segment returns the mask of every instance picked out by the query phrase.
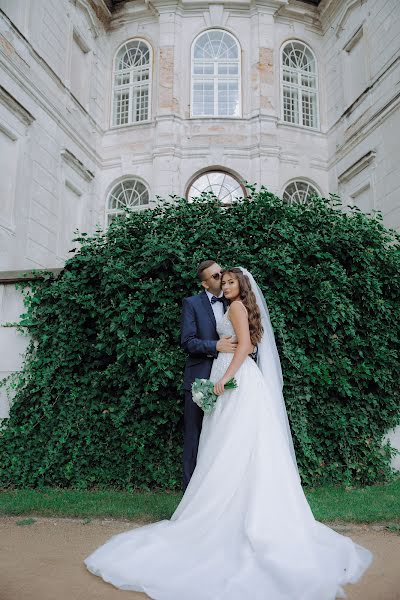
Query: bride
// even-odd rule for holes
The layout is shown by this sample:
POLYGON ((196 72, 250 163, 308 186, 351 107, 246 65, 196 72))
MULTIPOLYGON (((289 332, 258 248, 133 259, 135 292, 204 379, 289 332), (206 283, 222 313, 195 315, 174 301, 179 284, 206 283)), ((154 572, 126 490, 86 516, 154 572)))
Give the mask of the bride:
POLYGON ((372 556, 368 550, 315 520, 302 489, 282 392, 282 377, 279 358, 265 300, 253 277, 246 269, 232 268, 222 272, 222 289, 230 305, 217 327, 219 336, 236 336, 238 344, 235 353, 220 353, 214 361, 210 377, 219 396, 214 411, 204 414, 196 467, 182 500, 170 520, 164 520, 116 535, 92 553, 84 562, 89 570, 120 589, 144 592, 153 600, 332 600, 345 597, 343 586, 357 581, 370 564, 372 556), (237 389, 224 391, 224 383, 234 375, 237 382, 237 389), (248 354, 258 345, 257 365, 248 354))

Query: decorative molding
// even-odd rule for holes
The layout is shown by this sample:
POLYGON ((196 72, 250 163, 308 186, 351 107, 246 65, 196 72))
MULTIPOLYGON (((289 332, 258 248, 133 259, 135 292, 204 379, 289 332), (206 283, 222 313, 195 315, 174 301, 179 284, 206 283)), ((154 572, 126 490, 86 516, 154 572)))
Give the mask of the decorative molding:
POLYGON ((35 117, 16 100, 4 87, 0 85, 0 102, 4 105, 21 121, 27 126, 31 125, 34 120, 35 122, 35 117))
POLYGON ((292 129, 297 130, 301 132, 305 135, 310 135, 319 137, 326 138, 326 133, 320 129, 308 127, 300 125, 294 124, 278 119, 276 126, 283 129, 287 128, 288 130, 292 129))
POLYGON ((111 28, 114 30, 118 29, 127 24, 135 22, 142 17, 159 17, 159 12, 149 0, 140 0, 138 1, 123 5, 113 14, 111 21, 111 28))
POLYGON ((91 5, 93 5, 93 9, 95 10, 96 14, 100 21, 102 21, 103 20, 99 17, 107 18, 109 20, 112 14, 111 9, 110 11, 110 6, 107 4, 111 4, 105 0, 91 0, 91 5), (102 11, 103 13, 101 16, 98 11, 102 11))
POLYGON ((86 0, 70 0, 76 7, 81 9, 85 13, 87 18, 89 22, 90 29, 94 38, 96 38, 99 36, 100 32, 98 25, 94 17, 92 9, 88 1, 86 0))
POLYGON ((221 4, 209 4, 209 11, 205 11, 203 14, 206 27, 226 27, 227 23, 229 19, 229 12, 224 11, 224 6, 221 4))
POLYGON ((394 112, 400 109, 400 91, 395 96, 388 101, 384 106, 379 108, 376 112, 369 117, 367 122, 354 131, 350 137, 345 140, 343 144, 336 148, 336 150, 330 158, 330 168, 342 160, 364 140, 383 122, 394 112))
POLYGON ((52 274, 57 277, 63 269, 61 268, 48 268, 44 267, 41 269, 27 269, 7 271, 0 271, 0 284, 14 284, 18 282, 31 281, 39 279, 43 279, 45 275, 44 271, 53 273, 52 274))
POLYGON ((82 51, 82 52, 86 54, 90 51, 90 47, 87 43, 83 35, 76 26, 73 26, 73 38, 78 45, 82 51))
POLYGON ((360 6, 365 3, 366 0, 353 0, 346 4, 339 15, 338 21, 335 28, 335 33, 337 38, 340 38, 341 32, 345 29, 344 24, 347 20, 349 15, 358 5, 360 6))
POLYGON ((318 157, 314 157, 310 159, 309 164, 310 168, 318 169, 323 171, 327 171, 328 169, 328 161, 318 157))
POLYGON ((312 27, 317 29, 320 33, 322 29, 319 12, 317 6, 301 4, 286 4, 277 10, 275 17, 280 20, 285 20, 301 22, 312 27))
POLYGON ((63 159, 78 175, 88 182, 90 182, 94 177, 94 173, 93 173, 83 165, 83 163, 72 154, 68 149, 64 149, 61 153, 63 159))
POLYGON ((357 161, 351 166, 341 173, 338 177, 338 183, 344 183, 350 181, 353 177, 366 168, 375 160, 376 155, 376 151, 371 150, 357 161))
MULTIPOLYGON (((0 51, 0 65, 17 84, 22 87, 32 100, 53 119, 75 144, 79 147, 99 166, 101 162, 101 158, 93 145, 90 145, 88 140, 82 137, 81 133, 66 117, 63 111, 64 106, 56 103, 46 89, 40 85, 40 80, 31 78, 30 73, 23 70, 13 61, 7 60, 6 56, 0 51)), ((75 108, 79 107, 86 117, 90 125, 98 135, 103 135, 104 131, 94 118, 85 111, 73 97, 66 86, 54 71, 42 57, 37 52, 26 38, 25 39, 13 25, 5 14, 4 19, 17 37, 22 40, 33 59, 45 72, 49 77, 67 97, 68 102, 72 103, 75 108)), ((36 119, 30 115, 34 120, 36 119)))
MULTIPOLYGON (((368 190, 372 193, 372 188, 371 181, 369 181, 360 187, 359 187, 354 190, 349 194, 351 199, 357 202, 357 198, 364 192, 368 190)), ((344 182, 339 182, 342 183, 344 182)))
POLYGON ((2 133, 12 141, 14 142, 18 140, 18 136, 11 128, 7 127, 4 123, 0 121, 0 132, 2 133))
POLYGON ((155 7, 151 0, 144 0, 145 4, 150 11, 153 16, 159 16, 159 12, 158 11, 155 7))
POLYGON ((279 156, 280 162, 287 164, 296 165, 300 164, 299 163, 299 159, 296 155, 285 152, 280 152, 279 156))
POLYGON ((73 182, 68 179, 65 179, 65 186, 68 188, 78 197, 82 196, 83 194, 82 190, 76 186, 73 182))
POLYGON ((364 32, 363 30, 364 26, 364 20, 363 23, 355 30, 344 45, 343 50, 348 53, 352 52, 351 51, 357 43, 363 36, 364 32))

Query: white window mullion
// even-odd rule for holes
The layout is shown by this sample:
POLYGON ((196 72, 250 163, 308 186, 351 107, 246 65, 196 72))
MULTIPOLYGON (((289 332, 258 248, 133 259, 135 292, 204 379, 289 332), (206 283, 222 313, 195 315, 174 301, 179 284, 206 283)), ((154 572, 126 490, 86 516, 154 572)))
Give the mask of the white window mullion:
POLYGON ((214 77, 213 75, 214 83, 214 87, 213 85, 214 93, 214 115, 212 116, 218 116, 219 114, 218 106, 219 100, 219 94, 218 96, 219 91, 218 87, 219 83, 218 70, 218 62, 214 60, 214 77))
POLYGON ((133 114, 134 106, 134 95, 133 76, 133 72, 131 69, 130 73, 129 84, 129 122, 134 122, 134 112, 133 114))
POLYGON ((300 125, 304 125, 303 120, 303 101, 302 94, 301 75, 301 71, 297 73, 297 85, 298 107, 298 124, 300 125))

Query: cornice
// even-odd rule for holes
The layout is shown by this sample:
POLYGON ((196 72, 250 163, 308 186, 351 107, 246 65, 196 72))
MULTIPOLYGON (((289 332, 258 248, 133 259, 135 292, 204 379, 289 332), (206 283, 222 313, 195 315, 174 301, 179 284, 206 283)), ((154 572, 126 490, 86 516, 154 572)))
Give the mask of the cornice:
POLYGON ((399 92, 368 119, 368 122, 355 131, 341 146, 334 151, 329 160, 329 166, 331 167, 341 161, 363 141, 383 122, 392 114, 400 109, 400 92, 399 92))
POLYGON ((347 19, 350 13, 354 9, 358 6, 360 6, 365 3, 365 0, 352 0, 345 4, 342 8, 338 15, 338 19, 335 27, 335 31, 336 37, 339 37, 341 33, 344 28, 343 26, 347 19))
POLYGON ((50 268, 44 267, 41 269, 30 268, 17 270, 7 271, 0 271, 0 284, 14 284, 18 282, 28 281, 32 281, 38 279, 42 279, 46 273, 43 272, 50 272, 56 277, 60 274, 63 269, 61 268, 50 268))
POLYGON ((102 22, 105 26, 111 17, 111 13, 106 6, 101 0, 69 0, 76 7, 80 8, 86 15, 93 37, 96 38, 100 35, 100 31, 99 22, 102 22))
POLYGON ((344 24, 346 21, 350 12, 358 6, 361 7, 365 4, 367 0, 322 0, 319 6, 319 10, 323 31, 325 34, 330 27, 334 30, 336 37, 340 37, 344 24))
POLYGON ((34 121, 35 121, 35 117, 13 97, 4 87, 0 85, 0 102, 6 106, 22 123, 28 126, 34 121))
MULTIPOLYGON (((276 14, 279 10, 289 5, 289 0, 227 0, 229 1, 216 0, 209 2, 202 0, 138 0, 121 4, 112 15, 111 26, 113 29, 139 18, 147 16, 153 16, 158 17, 160 14, 171 10, 177 13, 182 14, 190 12, 209 10, 210 6, 222 6, 224 10, 228 11, 237 10, 247 10, 267 13, 272 15, 276 14)), ((308 5, 311 11, 313 11, 312 5, 308 5)))
POLYGON ((94 178, 94 174, 89 169, 85 167, 83 163, 71 152, 65 148, 61 152, 61 156, 63 159, 77 174, 88 182, 89 182, 94 178))
POLYGON ((309 4, 297 3, 299 4, 288 4, 280 8, 275 15, 277 21, 295 21, 304 23, 322 33, 322 27, 320 19, 319 11, 317 7, 309 4))
POLYGON ((340 174, 338 175, 338 179, 339 183, 343 183, 347 182, 360 172, 370 165, 375 159, 376 155, 376 151, 371 150, 354 163, 351 167, 348 168, 340 174))

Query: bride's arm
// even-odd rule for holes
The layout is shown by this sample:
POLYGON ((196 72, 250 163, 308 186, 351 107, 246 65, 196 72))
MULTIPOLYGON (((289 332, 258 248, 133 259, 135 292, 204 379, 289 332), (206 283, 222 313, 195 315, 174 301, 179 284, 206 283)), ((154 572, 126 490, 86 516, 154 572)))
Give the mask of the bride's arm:
POLYGON ((214 385, 214 392, 218 395, 223 394, 225 383, 231 379, 235 374, 248 355, 253 351, 253 346, 250 337, 247 308, 239 301, 235 301, 231 303, 229 310, 229 316, 235 331, 237 337, 238 343, 234 356, 227 370, 222 378, 214 385))

